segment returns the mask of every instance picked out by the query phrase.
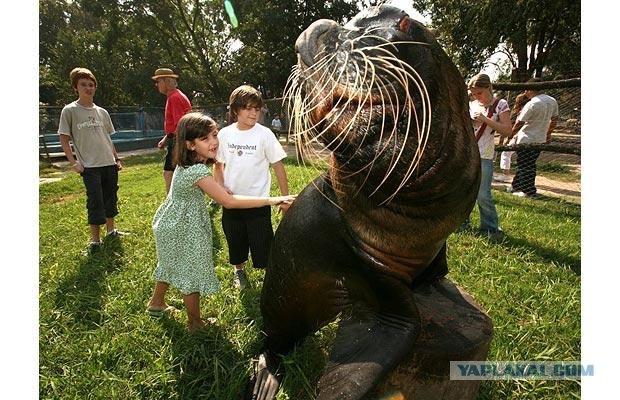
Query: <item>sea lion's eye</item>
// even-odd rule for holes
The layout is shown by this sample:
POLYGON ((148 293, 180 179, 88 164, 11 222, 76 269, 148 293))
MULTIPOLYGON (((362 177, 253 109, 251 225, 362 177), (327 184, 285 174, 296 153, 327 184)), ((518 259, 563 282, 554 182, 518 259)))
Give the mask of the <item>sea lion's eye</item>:
POLYGON ((405 33, 409 33, 409 29, 411 25, 411 19, 408 17, 410 16, 404 15, 400 20, 398 24, 398 30, 399 30, 405 33))

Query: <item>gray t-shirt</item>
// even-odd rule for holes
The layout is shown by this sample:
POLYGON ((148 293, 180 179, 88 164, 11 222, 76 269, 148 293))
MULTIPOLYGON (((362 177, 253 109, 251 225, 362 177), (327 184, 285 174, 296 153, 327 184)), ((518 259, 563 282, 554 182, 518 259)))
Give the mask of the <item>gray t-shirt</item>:
POLYGON ((80 105, 75 101, 64 107, 61 113, 58 131, 59 135, 67 135, 71 138, 78 161, 85 167, 89 168, 107 166, 116 164, 113 151, 113 145, 110 137, 115 131, 110 116, 106 110, 96 105, 92 107, 85 107, 80 105))

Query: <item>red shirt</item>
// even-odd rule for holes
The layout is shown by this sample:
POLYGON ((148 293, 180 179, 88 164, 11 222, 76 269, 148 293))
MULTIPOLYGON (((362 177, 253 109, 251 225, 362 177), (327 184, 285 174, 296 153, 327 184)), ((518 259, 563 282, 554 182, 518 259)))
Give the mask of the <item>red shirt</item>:
POLYGON ((175 134, 176 129, 178 122, 183 115, 190 111, 192 107, 190 102, 186 95, 182 93, 179 89, 175 89, 168 94, 165 107, 165 111, 164 132, 167 134, 175 134))

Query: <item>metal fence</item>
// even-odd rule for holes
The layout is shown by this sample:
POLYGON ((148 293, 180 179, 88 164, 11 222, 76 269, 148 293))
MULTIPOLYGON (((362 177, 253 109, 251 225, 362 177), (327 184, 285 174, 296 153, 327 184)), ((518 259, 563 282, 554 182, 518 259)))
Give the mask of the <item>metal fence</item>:
MULTIPOLYGON (((545 93, 555 98, 559 107, 559 121, 551 136, 551 143, 535 146, 542 150, 536 164, 537 171, 536 184, 539 193, 545 195, 558 195, 567 197, 580 198, 581 192, 581 87, 570 84, 561 88, 562 82, 556 82, 559 87, 540 89, 545 93)), ((501 190, 507 190, 510 186, 514 176, 516 155, 512 154, 510 166, 508 170, 500 168, 507 165, 501 165, 503 151, 510 152, 520 148, 519 146, 509 145, 496 134, 496 142, 495 175, 494 188, 501 190)), ((522 93, 527 84, 523 84, 514 88, 507 88, 497 85, 503 90, 496 90, 496 95, 507 100, 512 110, 517 95, 522 93)), ((503 153, 504 161, 507 153, 503 153)))
MULTIPOLYGON (((154 147, 163 135, 164 117, 164 108, 158 107, 146 107, 128 106, 126 107, 104 107, 109 113, 116 131, 112 138, 116 148, 120 151, 154 147)), ((61 147, 58 132, 59 121, 62 107, 52 106, 39 106, 39 158, 49 160, 56 157, 63 157, 64 153, 61 147)), ((288 143, 287 119, 281 108, 282 99, 270 99, 265 101, 268 110, 262 117, 262 122, 269 127, 273 118, 277 113, 280 117, 282 122, 282 129, 275 132, 279 137, 285 136, 288 143)), ((193 107, 194 111, 202 112, 212 117, 221 127, 226 125, 227 104, 214 104, 203 107, 193 107)))
MULTIPOLYGON (((140 148, 153 147, 163 135, 164 108, 150 107, 105 107, 109 113, 116 131, 113 140, 118 151, 140 148)), ((62 157, 64 154, 60 145, 58 130, 60 115, 62 107, 46 106, 39 106, 39 154, 40 158, 50 159, 56 157, 62 157)))
MULTIPOLYGON (((540 146, 542 151, 537 163, 537 171, 536 186, 542 194, 560 195, 579 198, 581 193, 581 87, 568 85, 568 87, 557 87, 543 90, 558 101, 559 109, 559 122, 551 137, 551 143, 540 146)), ((109 112, 116 131, 113 140, 118 151, 140 148, 152 148, 163 135, 164 109, 156 107, 105 107, 109 112)), ((49 159, 56 156, 63 156, 57 132, 60 114, 62 107, 40 106, 39 111, 40 128, 39 135, 39 157, 49 159)), ((267 111, 260 119, 265 126, 271 126, 271 121, 276 114, 280 116, 282 128, 274 133, 279 137, 283 137, 289 143, 291 136, 289 131, 289 120, 281 98, 265 100, 267 111)), ((502 170, 500 164, 502 151, 516 150, 514 146, 509 146, 496 134, 497 152, 495 162, 495 175, 494 188, 504 191, 508 188, 514 175, 515 155, 508 170, 502 170)), ((221 127, 227 125, 227 104, 212 104, 204 107, 195 107, 194 110, 202 112, 212 117, 221 127)), ((523 91, 523 87, 512 88, 497 84, 496 95, 506 99, 513 109, 516 96, 523 91)))

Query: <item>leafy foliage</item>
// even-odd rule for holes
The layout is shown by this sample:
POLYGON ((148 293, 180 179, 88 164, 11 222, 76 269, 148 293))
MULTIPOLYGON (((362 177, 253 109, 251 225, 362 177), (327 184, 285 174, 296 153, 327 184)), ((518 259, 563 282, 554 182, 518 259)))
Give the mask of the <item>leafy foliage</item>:
POLYGON ((291 0, 258 2, 245 0, 232 1, 240 26, 233 30, 225 13, 223 1, 215 0, 74 0, 40 0, 40 101, 53 105, 63 105, 75 96, 67 80, 70 70, 77 66, 83 66, 92 70, 99 80, 96 102, 107 106, 139 104, 146 106, 162 106, 165 100, 155 89, 150 78, 156 68, 164 66, 171 68, 180 75, 180 87, 190 98, 212 103, 226 101, 231 90, 244 82, 265 87, 272 96, 281 95, 292 65, 296 62, 294 44, 297 37, 310 23, 322 17, 342 21, 358 12, 358 4, 374 4, 378 1, 355 2, 348 0, 337 0, 328 2, 291 0))
POLYGON ((580 72, 580 2, 569 0, 508 0, 500 2, 491 0, 478 1, 472 0, 459 1, 451 0, 414 0, 412 4, 422 12, 431 17, 433 26, 440 32, 440 39, 465 76, 481 68, 484 62, 494 53, 501 52, 507 55, 512 65, 512 81, 523 81, 532 76, 549 75, 555 77, 569 78, 579 76, 580 72))

